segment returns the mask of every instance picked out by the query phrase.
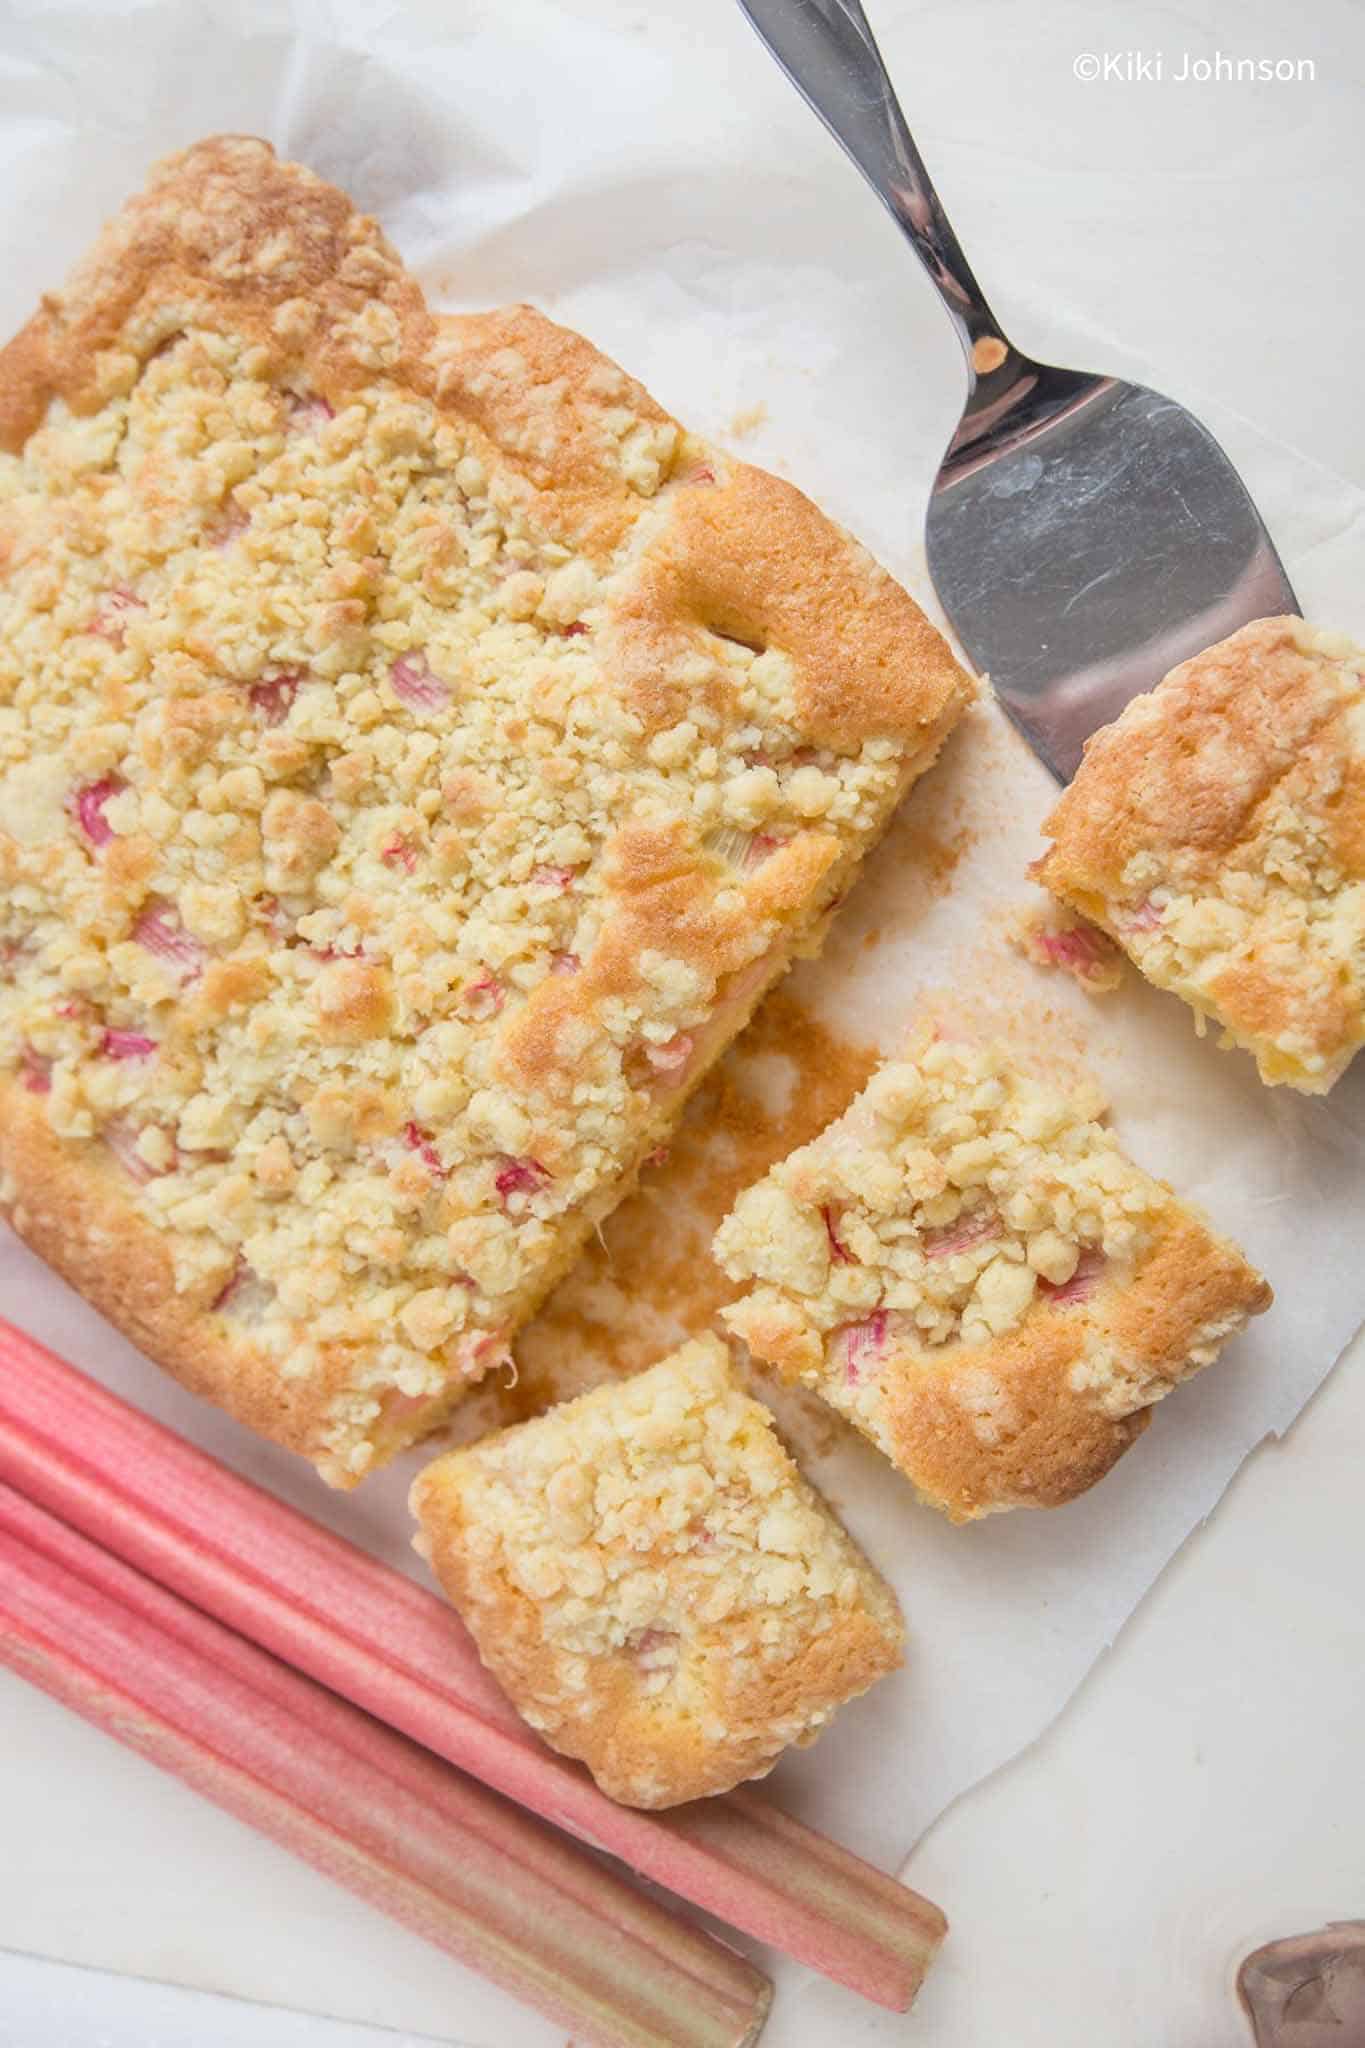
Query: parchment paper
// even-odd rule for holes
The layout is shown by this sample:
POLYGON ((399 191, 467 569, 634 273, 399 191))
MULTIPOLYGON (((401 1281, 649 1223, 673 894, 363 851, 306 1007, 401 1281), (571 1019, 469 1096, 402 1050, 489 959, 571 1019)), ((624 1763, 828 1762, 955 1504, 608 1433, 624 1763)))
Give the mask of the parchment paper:
MULTIPOLYGON (((919 541, 926 488, 960 401, 960 375, 947 327, 870 199, 792 102, 729 10, 708 4, 647 38, 629 6, 388 7, 366 0, 316 7, 72 3, 10 18, 0 78, 0 233, 10 258, 0 283, 2 325, 15 326, 157 155, 219 128, 251 129, 340 182, 382 221, 439 305, 468 308, 521 297, 584 329, 689 423, 790 475, 851 528, 932 608, 919 541)), ((870 1449, 845 1441, 812 1455, 808 1466, 902 1596, 912 1636, 907 1670, 842 1718, 814 1750, 781 1766, 771 1787, 792 1808, 889 1866, 948 1802, 1041 1733, 1255 1443, 1286 1426, 1326 1373, 1365 1312, 1354 1204, 1365 1154, 1365 1060, 1323 1104, 1260 1088, 1248 1060, 1197 1041, 1184 1007, 1129 980, 1102 1005, 1022 962, 1005 939, 1006 918, 1032 896, 1024 876, 1053 787, 993 707, 974 715, 917 794, 840 916, 824 960, 795 977, 799 1000, 842 1032, 892 1048, 920 1004, 979 1005, 1067 1063, 1084 1056, 1108 1087, 1125 1145, 1237 1238, 1278 1287, 1277 1306, 1210 1371, 1174 1396, 1110 1479, 1073 1507, 954 1529, 922 1507, 870 1449)), ((230 1462, 395 1563, 411 1567, 403 1495, 416 1459, 344 1500, 168 1383, 7 1236, 0 1241, 0 1296, 6 1314, 230 1462)), ((1310 616, 1360 634, 1365 624, 1357 562, 1365 494, 1201 395, 1187 377, 1176 394, 1197 405, 1247 477, 1310 616)), ((1086 352, 1097 365, 1170 383, 1104 333, 1098 299, 1086 352)), ((1043 303, 1009 307, 1022 340, 1056 319, 1043 303)), ((832 2008, 810 1987, 805 2025, 832 2008)))

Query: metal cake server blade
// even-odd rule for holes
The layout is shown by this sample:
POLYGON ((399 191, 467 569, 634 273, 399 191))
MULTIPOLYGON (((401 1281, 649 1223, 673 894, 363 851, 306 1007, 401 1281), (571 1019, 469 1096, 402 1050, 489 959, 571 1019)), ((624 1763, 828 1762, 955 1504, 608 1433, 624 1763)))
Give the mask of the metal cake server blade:
POLYGON ((1299 611, 1276 550, 1240 477, 1210 433, 1186 408, 1141 385, 1037 362, 1007 339, 972 274, 906 124, 859 0, 740 0, 741 7, 787 75, 868 180, 919 256, 959 335, 967 360, 969 396, 935 481, 927 515, 928 566, 940 601, 972 665, 989 675, 999 700, 1045 763, 1065 782, 1076 770, 1085 740, 1175 665, 1256 618, 1299 611))

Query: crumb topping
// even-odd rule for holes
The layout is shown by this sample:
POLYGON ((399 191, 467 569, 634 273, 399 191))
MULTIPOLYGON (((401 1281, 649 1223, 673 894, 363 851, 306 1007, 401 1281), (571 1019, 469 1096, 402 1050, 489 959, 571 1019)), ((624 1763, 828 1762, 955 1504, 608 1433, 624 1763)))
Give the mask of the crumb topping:
POLYGON ((437 1462, 419 1478, 413 1500, 438 1567, 447 1543, 460 1553, 458 1601, 488 1660, 531 1723, 610 1778, 618 1795, 643 1804, 687 1795, 670 1786, 669 1745, 682 1727, 723 1774, 727 1757, 752 1753, 752 1761, 723 1782, 770 1764, 782 1747, 811 1738, 840 1703, 878 1674, 863 1671, 858 1684, 792 1688, 791 1673, 825 1639, 835 1646, 854 1619, 870 1617, 884 1670, 896 1662, 902 1633, 894 1598, 787 1456, 763 1407, 735 1387, 723 1344, 706 1337, 631 1380, 615 1383, 437 1462), (630 1762, 583 1740, 583 1724, 610 1699, 613 1724, 637 1716, 630 1762), (533 1654, 499 1629, 509 1611, 533 1610, 533 1654))
POLYGON ((1057 843, 1036 867, 1040 879, 1113 935, 1149 980, 1176 993, 1257 1057, 1263 1079, 1319 1093, 1331 1085, 1365 1038, 1365 652, 1342 637, 1287 619, 1259 621, 1177 670, 1097 739, 1046 829, 1057 843))
POLYGON ((686 1095, 820 920, 972 694, 970 684, 909 596, 791 486, 701 447, 588 342, 524 307, 436 318, 377 227, 339 192, 250 137, 215 137, 167 160, 0 355, 0 1080, 10 1090, 1 1197, 20 1232, 169 1367, 345 1484, 440 1418, 469 1379, 486 1372, 673 1124, 686 1095))
POLYGON ((780 1322, 804 1372, 834 1373, 856 1398, 883 1353, 898 1341, 931 1351, 950 1344, 983 1345, 1020 1325, 1037 1297, 1054 1302, 1081 1297, 1106 1262, 1131 1266, 1148 1240, 1151 1216, 1169 1201, 1164 1189, 1124 1158, 1112 1133, 1099 1123, 1104 1101, 1092 1084, 1067 1095, 1013 1069, 1002 1049, 930 1040, 910 1057, 884 1066, 845 1115, 741 1195, 715 1238, 715 1255, 731 1279, 753 1283, 743 1305, 725 1314, 742 1331, 744 1314, 780 1322))
MULTIPOLYGON (((556 1223, 618 1178, 665 1095, 685 1083, 697 1033, 816 888, 840 837, 870 830, 904 778, 903 749, 874 738, 848 755, 810 746, 800 728, 788 657, 716 638, 708 684, 686 718, 656 730, 610 675, 611 597, 649 537, 643 527, 605 567, 543 531, 517 475, 491 461, 481 434, 381 376, 337 412, 238 336, 205 330, 169 335, 147 362, 111 361, 106 402, 80 415, 57 400, 20 455, 0 457, 0 882, 0 1065, 19 1073, 62 1138, 103 1144, 172 1251, 178 1288, 240 1321, 291 1376, 309 1374, 326 1346, 365 1351, 345 1430, 373 1422, 386 1393, 415 1398, 487 1367, 557 1251, 556 1223), (656 917, 630 965, 611 959, 611 925, 649 861, 672 867, 729 937, 709 958, 656 917), (501 1048, 534 1039, 541 998, 554 1051, 584 1054, 579 1085, 553 1092, 501 1048)), ((642 513, 668 497, 678 430, 622 416, 620 440, 642 513)))
POLYGON ((719 1311, 726 1325, 782 1376, 810 1387, 872 1440, 930 1502, 957 1520, 1018 1505, 1057 1505, 1093 1484, 1140 1433, 1152 1404, 1215 1357, 1223 1341, 1272 1300, 1268 1286, 1237 1251, 1120 1152, 1092 1082, 1064 1093, 1013 1066, 1003 1048, 946 1041, 923 1033, 903 1058, 880 1068, 845 1114, 740 1195, 714 1239, 718 1264, 748 1291, 719 1311))

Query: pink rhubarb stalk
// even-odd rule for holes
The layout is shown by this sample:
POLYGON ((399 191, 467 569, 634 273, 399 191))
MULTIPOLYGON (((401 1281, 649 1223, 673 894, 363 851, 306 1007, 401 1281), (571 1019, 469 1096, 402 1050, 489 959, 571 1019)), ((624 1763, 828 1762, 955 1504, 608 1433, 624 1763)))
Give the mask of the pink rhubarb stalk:
POLYGON ((127 1030, 109 1028, 103 1032, 99 1050, 107 1057, 120 1061, 145 1058, 155 1054, 158 1048, 155 1040, 143 1034, 127 1030))
POLYGON ((941 1229, 925 1233, 922 1239, 922 1250, 927 1259, 945 1258, 973 1249, 998 1237, 1002 1228, 999 1216, 993 1209, 981 1209, 969 1213, 941 1229))
POLYGON ((656 1074, 665 1078, 676 1078, 682 1075, 692 1060, 695 1048, 694 1038, 685 1033, 678 1033, 662 1044, 648 1043, 645 1048, 646 1060, 656 1074))
POLYGON ((847 1264, 853 1262, 853 1255, 843 1241, 838 1230, 836 1217, 832 1205, 824 1204, 821 1210, 829 1246, 830 1258, 835 1264, 847 1264))
POLYGON ((1105 1254, 1095 1248, 1086 1248, 1081 1252, 1076 1269, 1067 1281, 1056 1284, 1043 1279, 1039 1283, 1039 1293, 1055 1307, 1083 1301, 1092 1296, 1106 1262, 1105 1254))
POLYGON ((267 726, 280 725, 288 715, 303 677, 299 671, 285 671, 263 678, 249 688, 248 695, 250 705, 267 726))
POLYGON ((120 585, 113 588, 104 595, 86 630, 108 640, 117 647, 122 645, 130 616, 137 610, 146 608, 145 602, 125 586, 120 585))
POLYGON ((415 709, 437 709, 449 702, 450 695, 448 687, 431 669, 423 654, 407 654, 397 658, 390 667, 390 679, 395 693, 402 702, 415 709))
POLYGON ((20 1074, 24 1088, 30 1093, 44 1095, 50 1093, 52 1085, 51 1078, 52 1061, 25 1044, 20 1055, 20 1074))
POLYGON ((1115 954, 1113 942, 1103 933, 1092 927, 1077 925, 1060 930, 1041 929, 1035 936, 1035 945, 1049 963, 1082 976, 1097 969, 1106 969, 1113 965, 1115 954))
POLYGON ((380 1909, 550 2017, 579 2040, 611 2048, 745 2048, 761 2030, 772 1989, 756 1969, 711 1938, 683 1924, 532 1820, 121 1562, 5 1485, 0 1487, 0 1662, 380 1909))
POLYGON ((103 815, 105 806, 124 786, 118 778, 110 776, 77 790, 72 801, 72 807, 81 830, 92 846, 99 848, 111 843, 116 834, 103 815))
POLYGON ((502 983, 492 974, 485 972, 476 980, 466 985, 461 991, 460 1000, 462 1007, 477 1020, 483 1021, 496 1016, 503 1008, 506 998, 506 991, 502 983))
POLYGON ((866 1319, 847 1326, 843 1332, 845 1381, 850 1385, 857 1385, 869 1371, 873 1370, 885 1351, 888 1339, 889 1319, 885 1310, 878 1310, 866 1319))
POLYGON ((290 393, 286 402, 288 423, 293 430, 307 432, 318 432, 335 417, 335 410, 326 399, 317 394, 305 395, 290 393))
POLYGON ((495 1175, 494 1185, 502 1206, 507 1209, 512 1197, 519 1196, 530 1197, 549 1185, 552 1176, 540 1162, 531 1157, 515 1157, 504 1154, 495 1175))
POLYGON ((1024 951, 1038 964, 1066 972, 1083 988, 1095 994, 1108 992, 1120 984, 1122 969, 1122 952, 1108 934, 1083 918, 1074 917, 1066 924, 1050 924, 1045 917, 1030 919, 1024 928, 1024 951))
POLYGON ((123 1169, 137 1182, 144 1185, 157 1177, 157 1170, 142 1155, 138 1149, 139 1130, 124 1119, 113 1119, 102 1127, 99 1134, 104 1144, 123 1169))
POLYGON ((472 1641, 444 1602, 236 1475, 18 1332, 0 1322, 0 1479, 196 1606, 555 1825, 622 1859, 644 1877, 884 2006, 907 2009, 946 1931, 943 1917, 931 1903, 746 1791, 655 1814, 622 1808, 600 1793, 585 1772, 543 1748, 484 1670, 472 1641))
POLYGON ((430 1134, 415 1122, 409 1120, 404 1129, 404 1138, 408 1147, 416 1152, 431 1172, 441 1178, 446 1178, 449 1170, 444 1164, 430 1134))
POLYGON ((1128 912, 1124 914, 1123 921, 1125 928, 1130 932, 1149 932, 1160 928, 1162 921, 1162 910, 1149 898, 1144 898, 1128 912))
POLYGON ((148 903, 133 925, 132 937, 149 951, 175 969, 185 979, 196 978, 202 971, 206 950, 184 929, 172 905, 157 901, 148 903))

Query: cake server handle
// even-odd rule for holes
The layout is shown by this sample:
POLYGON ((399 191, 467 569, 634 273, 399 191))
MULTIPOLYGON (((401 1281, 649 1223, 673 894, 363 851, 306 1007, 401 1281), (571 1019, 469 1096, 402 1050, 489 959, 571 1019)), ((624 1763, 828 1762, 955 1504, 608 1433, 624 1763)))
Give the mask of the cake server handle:
POLYGON ((972 377, 999 366, 1003 351, 1013 353, 972 272, 910 133, 859 0, 738 0, 743 12, 796 88, 855 163, 914 248, 959 335, 972 377))

